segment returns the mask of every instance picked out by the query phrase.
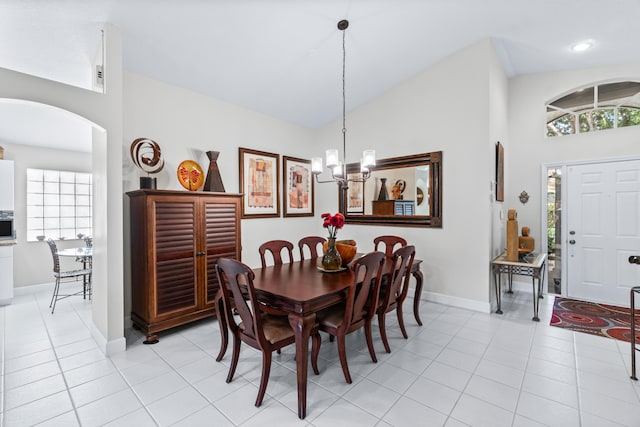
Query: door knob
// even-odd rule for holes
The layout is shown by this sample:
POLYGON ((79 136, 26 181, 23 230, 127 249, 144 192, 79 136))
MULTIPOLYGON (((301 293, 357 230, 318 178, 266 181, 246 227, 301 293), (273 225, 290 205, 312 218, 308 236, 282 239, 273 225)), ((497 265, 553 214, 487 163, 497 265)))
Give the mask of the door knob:
POLYGON ((636 256, 638 255, 634 256, 630 256, 628 260, 630 264, 640 264, 640 256, 636 256))
POLYGON ((576 243, 575 240, 573 240, 573 239, 568 242, 573 245, 576 243))
POLYGON ((572 230, 568 233, 571 235, 575 235, 576 232, 572 230))

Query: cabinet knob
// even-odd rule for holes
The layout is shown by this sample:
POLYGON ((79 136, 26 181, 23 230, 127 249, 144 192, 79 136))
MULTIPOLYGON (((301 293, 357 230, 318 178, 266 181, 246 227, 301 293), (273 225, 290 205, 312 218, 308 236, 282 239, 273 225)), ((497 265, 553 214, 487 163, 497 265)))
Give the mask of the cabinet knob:
POLYGON ((200 252, 196 252, 197 257, 198 256, 202 256, 206 255, 206 252, 204 252, 198 251, 200 252))

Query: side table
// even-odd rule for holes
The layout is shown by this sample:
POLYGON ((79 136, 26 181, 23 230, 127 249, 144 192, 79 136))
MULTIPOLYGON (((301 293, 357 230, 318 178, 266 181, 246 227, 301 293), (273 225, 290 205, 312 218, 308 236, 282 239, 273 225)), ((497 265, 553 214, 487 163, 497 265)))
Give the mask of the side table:
POLYGON ((547 253, 532 253, 520 257, 518 261, 508 261, 506 258, 506 252, 491 260, 495 281, 497 304, 496 314, 503 314, 501 307, 501 274, 505 272, 508 276, 509 293, 512 293, 512 288, 513 274, 532 277, 533 291, 533 321, 539 321, 538 313, 539 305, 539 299, 543 298, 542 286, 544 279, 547 257, 547 253))

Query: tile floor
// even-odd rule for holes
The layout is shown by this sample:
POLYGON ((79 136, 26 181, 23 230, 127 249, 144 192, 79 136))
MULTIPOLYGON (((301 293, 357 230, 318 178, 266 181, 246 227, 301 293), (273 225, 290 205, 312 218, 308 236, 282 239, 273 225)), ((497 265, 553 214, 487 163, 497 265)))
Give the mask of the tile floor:
POLYGON ((465 426, 583 426, 587 427, 640 426, 640 385, 630 379, 630 344, 549 327, 553 296, 546 296, 541 306, 540 323, 532 322, 531 294, 521 290, 503 297, 504 315, 486 314, 425 302, 420 306, 424 326, 418 327, 410 312, 405 317, 410 338, 403 340, 392 315, 389 319, 392 354, 384 353, 381 343, 377 342, 378 364, 371 363, 362 333, 352 334, 348 341, 350 370, 354 380, 352 385, 345 384, 337 357, 336 345, 325 338, 322 345, 319 377, 310 372, 306 420, 298 420, 295 367, 291 347, 275 356, 265 399, 261 408, 253 407, 260 375, 260 354, 244 345, 234 382, 225 384, 230 351, 220 363, 214 362, 219 346, 218 323, 212 319, 161 334, 158 345, 143 345, 141 333, 127 329, 127 351, 107 358, 98 349, 90 336, 90 303, 76 297, 60 301, 53 316, 47 309, 51 289, 36 286, 33 290, 21 290, 10 306, 0 307, 0 333, 2 337, 2 410, 0 424, 8 427, 37 425, 42 426, 273 426, 465 426))

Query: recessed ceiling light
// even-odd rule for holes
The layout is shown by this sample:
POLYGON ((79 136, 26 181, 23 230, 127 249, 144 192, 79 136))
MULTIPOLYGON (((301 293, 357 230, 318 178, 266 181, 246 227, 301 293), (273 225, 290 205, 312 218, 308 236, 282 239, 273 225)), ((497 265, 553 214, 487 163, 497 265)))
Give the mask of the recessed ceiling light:
POLYGON ((590 42, 581 42, 572 46, 571 49, 575 52, 582 52, 587 50, 591 48, 592 47, 592 43, 590 42))

